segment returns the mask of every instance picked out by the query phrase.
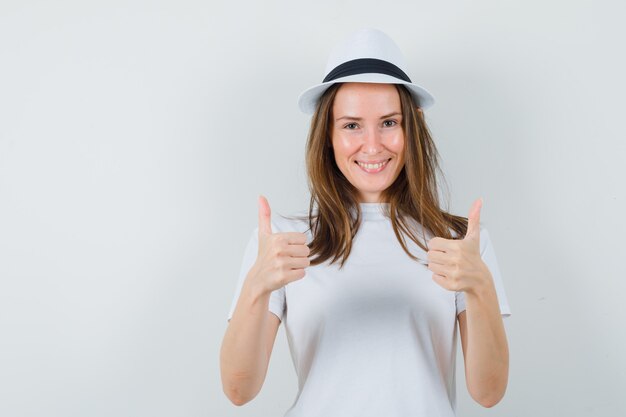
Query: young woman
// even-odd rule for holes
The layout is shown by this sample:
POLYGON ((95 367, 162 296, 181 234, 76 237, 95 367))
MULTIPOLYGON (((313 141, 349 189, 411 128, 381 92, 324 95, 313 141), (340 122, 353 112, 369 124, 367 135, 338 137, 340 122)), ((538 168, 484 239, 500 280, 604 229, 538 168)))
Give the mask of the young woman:
POLYGON ((402 54, 390 37, 375 29, 363 29, 339 44, 330 55, 324 82, 305 91, 299 98, 300 109, 313 114, 306 150, 306 160, 311 198, 309 209, 300 216, 272 218, 267 199, 259 198, 259 225, 252 233, 244 257, 221 351, 221 372, 224 392, 233 403, 241 406, 255 397, 263 385, 278 327, 283 322, 299 383, 297 396, 285 417, 342 416, 424 416, 453 417, 456 411, 455 362, 458 331, 461 337, 468 393, 479 403, 490 408, 502 399, 508 382, 508 348, 502 317, 511 315, 488 231, 480 225, 481 198, 475 201, 467 218, 450 214, 440 208, 436 178, 437 152, 424 119, 423 110, 435 101, 427 91, 413 83, 405 73, 402 54))

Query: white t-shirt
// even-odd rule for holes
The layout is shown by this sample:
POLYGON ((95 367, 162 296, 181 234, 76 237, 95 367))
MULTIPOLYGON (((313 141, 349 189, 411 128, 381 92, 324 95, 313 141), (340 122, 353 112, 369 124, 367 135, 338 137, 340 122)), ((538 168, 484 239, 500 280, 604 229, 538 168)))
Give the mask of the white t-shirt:
MULTIPOLYGON (((352 251, 342 270, 327 261, 320 265, 306 267, 303 278, 272 292, 268 309, 283 321, 298 381, 298 393, 292 405, 285 413, 284 417, 343 417, 347 416, 398 417, 455 417, 456 403, 455 367, 457 340, 457 314, 466 309, 464 293, 445 290, 432 279, 432 272, 424 265, 409 258, 395 236, 390 220, 383 215, 381 203, 360 203, 363 220, 353 242, 352 251)), ((493 277, 501 313, 507 317, 510 312, 494 251, 487 230, 480 226, 480 252, 493 277)), ((258 253, 258 227, 253 231, 244 254, 237 287, 228 317, 231 318, 247 273, 255 261, 258 253)), ((312 238, 307 222, 273 216, 271 224, 273 233, 293 231, 306 233, 310 244, 312 238)), ((426 252, 411 240, 405 238, 409 251, 423 261, 427 261, 426 252)), ((426 230, 426 242, 433 236, 426 230)), ((422 237, 419 228, 416 236, 422 237)))

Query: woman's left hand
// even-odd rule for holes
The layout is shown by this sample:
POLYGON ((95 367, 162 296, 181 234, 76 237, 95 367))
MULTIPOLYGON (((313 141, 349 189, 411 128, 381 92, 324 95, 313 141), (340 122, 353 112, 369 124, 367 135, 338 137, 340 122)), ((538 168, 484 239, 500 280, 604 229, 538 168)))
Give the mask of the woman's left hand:
POLYGON ((487 266, 483 261, 480 254, 480 230, 479 226, 480 216, 480 210, 482 206, 482 198, 478 198, 474 203, 468 217, 468 227, 464 239, 453 240, 440 237, 434 237, 428 241, 428 267, 433 273, 432 278, 437 284, 446 289, 452 291, 478 292, 482 288, 493 283, 491 274, 487 266))

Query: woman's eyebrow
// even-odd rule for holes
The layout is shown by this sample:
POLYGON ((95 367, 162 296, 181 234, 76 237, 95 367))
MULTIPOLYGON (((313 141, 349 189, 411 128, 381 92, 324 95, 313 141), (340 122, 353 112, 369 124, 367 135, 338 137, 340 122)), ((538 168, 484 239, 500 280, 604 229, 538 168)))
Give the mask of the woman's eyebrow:
MULTIPOLYGON (((356 120, 363 120, 362 118, 358 117, 351 116, 345 115, 347 116, 343 116, 336 119, 336 121, 343 119, 356 120)), ((381 116, 380 119, 384 119, 390 117, 398 115, 402 115, 401 114, 400 112, 394 112, 389 114, 381 116)))

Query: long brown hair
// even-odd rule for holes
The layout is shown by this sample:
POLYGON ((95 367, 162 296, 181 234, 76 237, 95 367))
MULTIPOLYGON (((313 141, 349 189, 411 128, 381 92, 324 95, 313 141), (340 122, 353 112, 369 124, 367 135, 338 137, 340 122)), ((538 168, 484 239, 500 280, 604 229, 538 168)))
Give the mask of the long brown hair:
MULTIPOLYGON (((358 190, 347 180, 336 164, 330 134, 332 127, 332 109, 335 96, 342 83, 335 83, 325 91, 319 100, 312 118, 306 148, 306 166, 311 197, 307 216, 291 218, 307 219, 313 238, 309 245, 310 266, 321 264, 332 257, 331 264, 341 258, 339 269, 344 265, 350 254, 353 240, 361 223, 361 215, 358 190)), ((405 242, 404 234, 427 252, 425 238, 423 243, 418 239, 409 219, 415 220, 434 235, 453 240, 450 228, 461 237, 465 235, 467 228, 467 218, 451 214, 442 210, 439 203, 436 171, 443 175, 438 162, 439 156, 421 111, 417 109, 408 90, 400 84, 394 84, 400 96, 404 137, 405 164, 394 183, 381 192, 381 202, 389 203, 385 216, 390 218, 395 235, 406 253, 412 260, 420 261, 417 257, 410 253, 405 242)))

